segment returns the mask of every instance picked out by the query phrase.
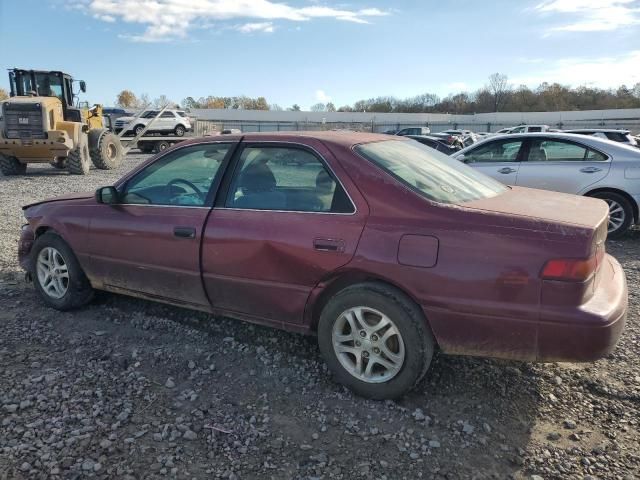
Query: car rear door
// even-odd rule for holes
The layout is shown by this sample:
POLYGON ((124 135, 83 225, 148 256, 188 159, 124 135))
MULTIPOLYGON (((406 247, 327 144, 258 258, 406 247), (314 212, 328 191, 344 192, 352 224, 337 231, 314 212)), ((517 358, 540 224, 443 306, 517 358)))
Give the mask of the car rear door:
POLYGON ((478 146, 467 151, 464 156, 464 162, 493 178, 507 185, 515 185, 521 161, 520 163, 524 141, 522 137, 509 138, 500 138, 483 142, 478 146))
POLYGON ((516 182, 517 186, 522 186, 575 194, 580 194, 584 192, 592 185, 606 177, 612 164, 610 158, 604 154, 576 141, 553 137, 540 136, 528 139, 516 182))
POLYGON ((205 228, 202 251, 202 266, 203 280, 210 299, 216 309, 276 324, 301 324, 307 300, 312 290, 325 276, 349 262, 354 255, 368 211, 365 201, 345 174, 328 148, 318 140, 305 139, 303 143, 288 143, 266 142, 244 144, 235 157, 235 172, 224 180, 225 184, 205 228))
POLYGON ((236 143, 227 141, 187 146, 169 152, 145 167, 119 186, 120 200, 117 204, 96 204, 89 226, 89 260, 87 273, 92 282, 106 289, 183 304, 197 308, 210 308, 200 277, 200 244, 205 223, 226 164, 236 143))

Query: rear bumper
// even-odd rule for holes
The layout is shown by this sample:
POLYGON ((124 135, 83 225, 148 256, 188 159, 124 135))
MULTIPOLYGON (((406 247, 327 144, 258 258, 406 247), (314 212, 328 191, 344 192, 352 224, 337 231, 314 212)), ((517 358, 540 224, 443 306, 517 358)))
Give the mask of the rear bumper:
POLYGON ((529 309, 499 317, 483 314, 480 307, 475 311, 455 312, 448 309, 422 306, 441 351, 446 354, 468 355, 528 361, 555 362, 565 361, 572 362, 593 361, 608 355, 615 347, 624 328, 628 306, 628 295, 625 274, 620 265, 613 257, 606 255, 600 273, 600 279, 592 297, 582 305, 542 307, 535 316, 533 304, 529 309))
POLYGON ((625 274, 619 263, 613 257, 606 255, 600 274, 602 276, 592 298, 587 302, 570 312, 562 312, 554 310, 542 310, 539 324, 537 357, 538 361, 592 361, 604 357, 613 351, 624 328, 628 307, 628 294, 625 274))
POLYGON ((18 157, 23 163, 34 162, 49 162, 58 157, 66 157, 73 148, 73 140, 63 131, 49 131, 44 139, 9 139, 0 137, 0 154, 18 157))

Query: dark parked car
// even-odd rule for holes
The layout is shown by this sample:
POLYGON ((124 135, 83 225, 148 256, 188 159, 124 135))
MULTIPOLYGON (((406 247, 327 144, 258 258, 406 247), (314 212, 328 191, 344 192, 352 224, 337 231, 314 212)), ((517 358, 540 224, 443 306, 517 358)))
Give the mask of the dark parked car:
POLYGON ((616 260, 605 253, 608 207, 602 200, 504 185, 461 163, 407 138, 350 132, 312 132, 210 137, 180 143, 145 162, 115 184, 87 194, 73 194, 23 207, 28 223, 22 229, 18 258, 46 304, 64 311, 89 303, 94 289, 107 290, 318 336, 319 348, 336 378, 362 396, 381 399, 398 397, 417 384, 427 370, 436 348, 446 354, 464 354, 534 361, 591 361, 611 353, 623 329, 628 306, 625 274, 616 260), (280 161, 298 155, 302 161, 280 161))
POLYGON ((447 155, 450 155, 461 149, 459 147, 454 146, 447 141, 447 139, 435 136, 419 135, 407 135, 407 137, 417 141, 422 144, 441 152, 447 155))

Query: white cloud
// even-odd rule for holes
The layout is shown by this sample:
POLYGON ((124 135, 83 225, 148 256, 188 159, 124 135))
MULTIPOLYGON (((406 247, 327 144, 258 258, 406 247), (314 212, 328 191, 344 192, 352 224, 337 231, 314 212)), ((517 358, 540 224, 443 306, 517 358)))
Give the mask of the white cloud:
POLYGON ((89 0, 74 0, 76 5, 82 5, 89 13, 105 21, 118 21, 145 26, 145 32, 122 36, 134 41, 149 42, 168 41, 186 37, 189 31, 203 24, 241 19, 261 21, 243 23, 237 30, 249 32, 256 31, 272 32, 275 28, 272 22, 278 20, 301 22, 322 18, 359 23, 368 23, 371 18, 389 14, 377 8, 364 8, 357 10, 316 5, 301 7, 293 7, 286 3, 272 0, 89 0))
POLYGON ((324 92, 323 90, 319 89, 320 90, 316 90, 315 94, 316 100, 320 102, 325 104, 331 101, 331 97, 324 92))
POLYGON ((547 31, 546 35, 556 32, 580 32, 609 31, 621 28, 640 24, 640 3, 636 0, 546 0, 535 7, 536 11, 547 14, 568 16, 572 19, 563 25, 552 27, 547 31))
POLYGON ((509 78, 510 83, 517 85, 523 84, 535 87, 543 82, 553 83, 555 82, 572 86, 579 86, 584 85, 605 88, 618 87, 621 83, 631 86, 640 81, 640 50, 636 50, 621 55, 601 58, 568 58, 549 63, 547 68, 536 67, 536 73, 531 75, 524 75, 514 78, 509 78))
POLYGON ((237 30, 243 33, 263 32, 268 33, 274 33, 274 27, 272 22, 258 22, 256 23, 247 23, 243 25, 238 26, 237 30))

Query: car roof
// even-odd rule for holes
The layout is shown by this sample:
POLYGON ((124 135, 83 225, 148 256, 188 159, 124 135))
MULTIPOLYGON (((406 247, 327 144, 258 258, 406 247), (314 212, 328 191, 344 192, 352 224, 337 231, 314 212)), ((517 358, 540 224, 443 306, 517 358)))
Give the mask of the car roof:
POLYGON ((620 133, 629 134, 630 132, 629 130, 625 129, 618 129, 596 128, 582 128, 580 129, 568 129, 564 131, 567 132, 593 132, 616 133, 620 133))
POLYGON ((326 143, 346 147, 350 147, 358 144, 392 140, 399 141, 409 141, 403 136, 391 136, 380 133, 375 133, 359 132, 344 130, 337 131, 304 131, 260 132, 248 132, 241 134, 235 134, 220 136, 199 137, 181 143, 184 145, 206 141, 218 141, 222 139, 225 141, 237 141, 241 139, 246 142, 258 142, 263 141, 276 142, 280 141, 285 142, 308 139, 316 139, 326 143))
POLYGON ((596 137, 592 136, 587 136, 575 133, 559 132, 531 132, 527 133, 507 134, 488 137, 465 148, 455 153, 455 155, 463 154, 468 151, 486 143, 511 139, 542 138, 553 138, 574 141, 577 143, 589 145, 597 149, 610 150, 620 150, 629 153, 631 152, 640 154, 640 150, 636 148, 622 143, 596 137))

